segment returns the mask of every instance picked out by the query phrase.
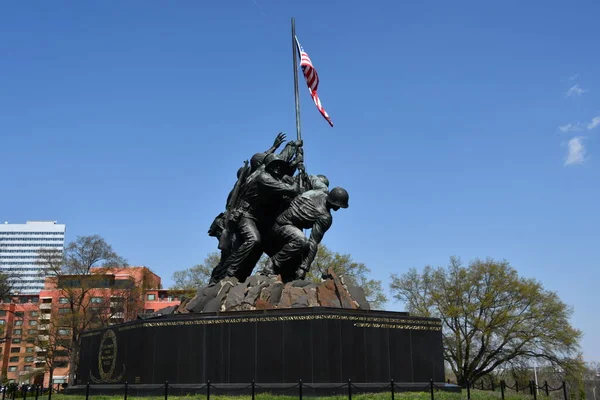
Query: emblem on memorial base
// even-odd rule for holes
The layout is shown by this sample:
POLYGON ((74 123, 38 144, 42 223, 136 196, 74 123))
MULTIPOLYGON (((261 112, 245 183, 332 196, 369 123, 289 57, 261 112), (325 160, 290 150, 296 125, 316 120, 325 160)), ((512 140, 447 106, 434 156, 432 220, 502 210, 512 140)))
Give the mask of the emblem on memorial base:
POLYGON ((96 383, 113 383, 121 381, 122 378, 125 372, 125 364, 121 372, 118 376, 114 377, 117 361, 118 347, 117 338, 113 330, 109 328, 103 335, 100 342, 98 356, 98 365, 99 379, 92 374, 90 374, 91 380, 96 383))

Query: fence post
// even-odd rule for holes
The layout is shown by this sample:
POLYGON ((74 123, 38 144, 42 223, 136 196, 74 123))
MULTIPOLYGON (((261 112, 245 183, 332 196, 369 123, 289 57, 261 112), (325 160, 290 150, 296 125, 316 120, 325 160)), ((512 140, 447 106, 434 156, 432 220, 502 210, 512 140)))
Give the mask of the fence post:
POLYGON ((38 400, 39 392, 39 385, 36 385, 35 400, 38 400))
POLYGON ((85 391, 86 395, 85 400, 89 400, 89 393, 90 387, 90 383, 91 382, 87 381, 86 386, 86 393, 85 391))
POLYGON ((484 390, 484 381, 482 378, 481 383, 481 390, 484 390))
POLYGON ((164 400, 168 400, 168 385, 169 387, 168 381, 165 381, 164 394, 164 400))
POLYGON ((207 380, 207 400, 210 400, 210 380, 207 380))
POLYGON ((127 400, 128 390, 128 383, 126 380, 124 390, 124 400, 127 400))
POLYGON ((392 379, 390 380, 391 394, 391 400, 394 400, 394 380, 392 379))
POLYGON ((505 382, 506 381, 502 380, 500 382, 501 395, 501 399, 504 400, 505 398, 505 382))
POLYGON ((534 381, 531 381, 532 385, 532 389, 533 395, 534 400, 537 400, 537 386, 534 381))
POLYGON ((7 386, 6 385, 3 389, 2 387, 2 400, 5 400, 6 390, 7 390, 7 386))
POLYGON ((433 379, 430 379, 430 388, 431 400, 434 400, 434 390, 433 379))
POLYGON ((534 393, 533 386, 533 381, 530 380, 529 383, 530 395, 534 396, 533 395, 533 391, 534 393))
POLYGON ((567 389, 565 381, 564 380, 562 386, 563 390, 564 400, 568 400, 568 396, 567 389))
POLYGON ((546 396, 548 397, 549 395, 549 389, 547 381, 544 381, 545 391, 546 396))
POLYGON ((348 379, 348 400, 352 400, 352 394, 351 383, 351 379, 348 379))
POLYGON ((255 400, 255 380, 252 380, 251 385, 251 395, 252 400, 255 400))
POLYGON ((466 381, 467 391, 467 399, 469 400, 471 399, 470 390, 470 384, 469 380, 466 381))
POLYGON ((27 395, 27 391, 28 389, 26 385, 23 385, 23 400, 26 400, 27 395))
POLYGON ((515 387, 517 394, 519 393, 519 389, 518 382, 519 381, 515 380, 515 387))
POLYGON ((495 383, 493 377, 489 378, 491 379, 491 388, 494 393, 495 390, 495 383))
POLYGON ((302 400, 303 399, 302 386, 302 379, 299 379, 299 400, 302 400))

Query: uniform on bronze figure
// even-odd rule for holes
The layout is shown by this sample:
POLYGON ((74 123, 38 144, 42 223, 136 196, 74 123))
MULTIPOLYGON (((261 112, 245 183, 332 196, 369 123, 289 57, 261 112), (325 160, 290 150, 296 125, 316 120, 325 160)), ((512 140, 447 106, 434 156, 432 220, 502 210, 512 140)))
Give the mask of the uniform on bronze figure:
POLYGON ((308 175, 304 172, 302 141, 289 142, 277 156, 275 152, 285 139, 285 134, 279 133, 269 151, 253 154, 250 163, 239 169, 237 182, 227 198, 226 211, 215 218, 209 230, 209 235, 218 238, 221 260, 212 272, 210 284, 214 284, 227 277, 234 277, 243 282, 252 272, 264 251, 270 258, 262 274, 280 274, 284 281, 304 279, 316 254, 319 243, 332 223, 331 210, 348 207, 348 193, 340 187, 328 192, 329 180, 323 175, 308 175), (310 238, 306 238, 301 229, 311 229, 310 238))

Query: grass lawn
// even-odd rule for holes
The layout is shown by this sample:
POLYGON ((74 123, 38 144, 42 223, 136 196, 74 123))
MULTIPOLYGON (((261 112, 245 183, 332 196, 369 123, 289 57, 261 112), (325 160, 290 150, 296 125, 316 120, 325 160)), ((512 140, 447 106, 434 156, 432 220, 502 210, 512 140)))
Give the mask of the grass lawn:
MULTIPOLYGON (((400 393, 395 393, 395 400, 431 400, 431 395, 427 392, 404 392, 400 393)), ((477 390, 471 390, 471 400, 500 400, 501 396, 499 391, 494 392, 477 390)), ((467 396, 467 391, 463 389, 462 393, 434 392, 435 400, 466 400, 467 396)), ((388 391, 387 393, 357 394, 352 395, 352 400, 391 400, 391 395, 388 391)), ((255 394, 255 400, 293 400, 298 399, 298 396, 287 396, 273 395, 265 393, 255 394)), ((251 396, 247 395, 239 396, 215 395, 211 394, 210 400, 251 400, 251 396)), ((54 394, 51 400, 85 400, 85 396, 73 395, 54 394)), ((168 400, 199 400, 206 399, 206 395, 198 394, 200 395, 178 396, 169 396, 168 400)), ((505 400, 532 400, 532 396, 530 396, 509 392, 505 394, 505 400)), ((344 400, 349 399, 347 395, 342 396, 320 397, 310 397, 305 395, 304 398, 312 400, 344 400)), ((123 396, 99 396, 90 395, 90 400, 123 400, 123 396)), ((164 400, 164 396, 142 397, 136 397, 129 395, 127 400, 164 400)), ((540 400, 549 399, 544 396, 539 396, 540 400)), ((45 396, 38 400, 48 400, 45 396)))

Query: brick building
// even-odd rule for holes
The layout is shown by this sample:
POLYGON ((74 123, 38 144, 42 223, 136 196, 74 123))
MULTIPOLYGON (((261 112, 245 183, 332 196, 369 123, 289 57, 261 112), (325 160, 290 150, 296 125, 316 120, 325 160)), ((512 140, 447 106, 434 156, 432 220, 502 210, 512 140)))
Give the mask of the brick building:
POLYGON ((60 341, 69 341, 72 337, 70 327, 75 308, 84 330, 116 324, 137 318, 139 314, 155 312, 166 307, 179 304, 182 293, 161 289, 161 278, 145 267, 130 267, 119 269, 92 268, 89 275, 67 275, 46 278, 43 289, 38 294, 16 295, 0 301, 0 328, 2 332, 0 336, 0 369, 3 382, 34 383, 49 386, 49 366, 54 365, 53 384, 66 383, 69 369, 67 351, 59 345, 60 341))

